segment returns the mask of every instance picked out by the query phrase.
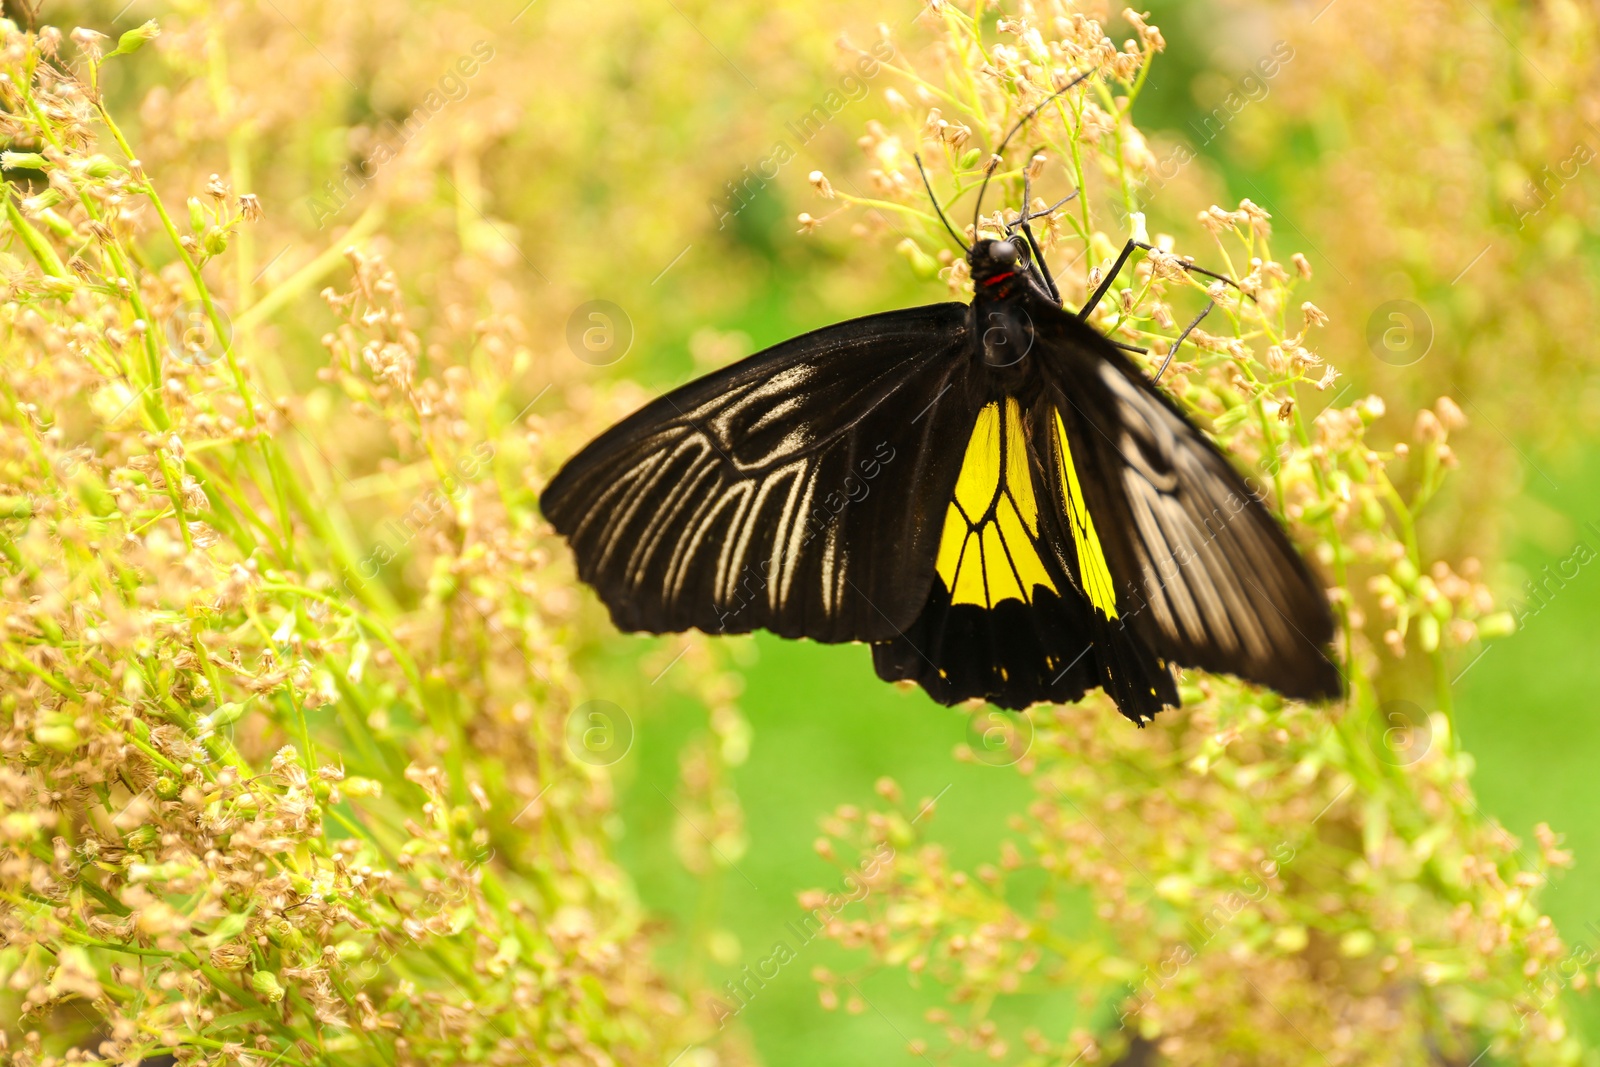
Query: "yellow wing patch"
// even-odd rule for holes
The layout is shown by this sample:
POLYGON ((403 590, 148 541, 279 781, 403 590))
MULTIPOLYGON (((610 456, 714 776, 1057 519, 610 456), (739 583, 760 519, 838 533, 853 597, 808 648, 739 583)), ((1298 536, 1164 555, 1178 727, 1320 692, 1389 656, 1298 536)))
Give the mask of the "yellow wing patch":
POLYGON ((1038 514, 1019 405, 1008 397, 1003 406, 998 402, 987 404, 980 413, 968 444, 941 538, 935 569, 952 593, 952 604, 972 604, 990 609, 1007 598, 1031 603, 1035 586, 1057 591, 1037 551, 1038 514))
POLYGON ((1083 496, 1072 456, 1067 434, 1060 412, 1055 411, 1056 436, 1063 500, 1077 551, 1082 584, 1093 605, 1109 618, 1117 618, 1115 586, 1100 542, 1083 496))

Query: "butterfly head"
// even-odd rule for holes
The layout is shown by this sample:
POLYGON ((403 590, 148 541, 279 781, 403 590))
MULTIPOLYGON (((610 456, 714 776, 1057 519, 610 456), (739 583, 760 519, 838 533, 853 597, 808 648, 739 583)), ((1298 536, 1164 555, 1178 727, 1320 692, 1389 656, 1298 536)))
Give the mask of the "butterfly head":
POLYGON ((1026 245, 1021 241, 1013 238, 1001 239, 980 239, 975 242, 968 255, 968 261, 975 286, 981 287, 998 284, 1019 273, 1026 274, 1029 264, 1029 257, 1026 245))

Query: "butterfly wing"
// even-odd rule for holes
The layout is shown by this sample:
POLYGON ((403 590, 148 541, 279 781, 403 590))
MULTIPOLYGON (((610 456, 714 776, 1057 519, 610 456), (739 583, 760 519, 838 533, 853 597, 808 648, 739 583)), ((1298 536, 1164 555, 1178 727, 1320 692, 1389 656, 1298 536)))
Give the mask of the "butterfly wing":
POLYGON ((926 600, 944 505, 961 456, 945 443, 971 429, 968 307, 948 302, 871 316, 824 328, 780 344, 666 394, 603 434, 567 463, 542 494, 541 510, 575 550, 579 576, 597 590, 619 629, 660 633, 697 628, 710 633, 743 633, 759 628, 825 642, 885 639, 910 623, 926 600))
POLYGON ((1170 669, 1138 636, 1116 623, 1115 596, 1103 574, 1104 563, 1067 529, 1062 504, 1068 477, 1053 450, 1055 407, 1047 400, 1003 396, 982 407, 966 444, 961 470, 948 501, 931 588, 925 608, 905 631, 874 646, 874 667, 884 680, 916 680, 934 699, 949 705, 975 697, 1018 710, 1040 701, 1073 702, 1098 685, 1107 688, 1127 716, 1141 722, 1178 700, 1170 669))
MULTIPOLYGON (((1179 408, 1097 332, 1070 314, 1037 316, 1056 410, 1060 412, 1059 441, 1077 467, 1078 509, 1092 519, 1101 556, 1088 570, 1091 593, 1097 586, 1113 590, 1118 617, 1158 656, 1183 666, 1233 674, 1299 699, 1328 699, 1342 691, 1339 671, 1325 651, 1335 628, 1325 593, 1275 517, 1221 451, 1185 417, 1179 408)), ((1081 523, 1070 503, 1062 515, 1069 527, 1081 523)))

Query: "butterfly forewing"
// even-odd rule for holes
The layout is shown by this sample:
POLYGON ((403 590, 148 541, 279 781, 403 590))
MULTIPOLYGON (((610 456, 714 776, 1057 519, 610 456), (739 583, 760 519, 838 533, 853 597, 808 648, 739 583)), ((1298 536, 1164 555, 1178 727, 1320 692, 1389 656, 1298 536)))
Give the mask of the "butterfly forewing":
POLYGON ((541 498, 544 513, 574 547, 580 577, 597 589, 620 629, 667 632, 696 628, 712 633, 738 633, 764 627, 781 635, 833 642, 890 638, 917 615, 927 595, 949 486, 955 481, 960 458, 944 442, 966 435, 972 425, 968 309, 952 303, 870 316, 803 335, 678 389, 631 416, 587 447, 557 475, 541 498))
POLYGON ((1325 595, 1274 516, 1227 459, 1152 383, 1090 328, 1063 314, 1071 323, 1050 334, 1053 342, 1074 355, 1050 363, 1063 432, 1078 466, 1078 486, 1096 527, 1123 621, 1161 656, 1179 665, 1229 673, 1309 700, 1338 694, 1340 676, 1323 650, 1334 630, 1325 595))

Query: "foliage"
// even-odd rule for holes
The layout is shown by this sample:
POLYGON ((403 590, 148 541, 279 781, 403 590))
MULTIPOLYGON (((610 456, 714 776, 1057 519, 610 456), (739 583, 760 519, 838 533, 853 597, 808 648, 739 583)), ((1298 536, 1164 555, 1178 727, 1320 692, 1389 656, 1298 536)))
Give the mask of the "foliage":
POLYGON ((1359 355, 1362 377, 1408 407, 1444 392, 1458 398, 1478 430, 1458 442, 1472 477, 1457 479, 1446 502, 1424 525, 1442 551, 1497 556, 1501 537, 1528 524, 1506 511, 1526 480, 1544 482, 1529 442, 1548 455, 1584 438, 1600 410, 1600 395, 1590 383, 1596 362, 1592 346, 1575 342, 1596 330, 1596 158, 1600 86, 1591 56, 1600 40, 1600 19, 1591 7, 1560 0, 1529 5, 1495 3, 1460 9, 1426 0, 1399 5, 1342 0, 1312 25, 1288 4, 1269 7, 1273 34, 1297 43, 1290 75, 1274 81, 1272 107, 1253 108, 1239 124, 1239 166, 1280 193, 1279 205, 1299 229, 1316 234, 1327 274, 1352 314, 1330 326, 1330 342, 1359 355), (1365 359, 1374 330, 1370 315, 1396 299, 1415 307, 1418 347, 1397 358, 1365 359))
MULTIPOLYGON (((1019 727, 1000 721, 984 736, 1032 782, 1036 798, 994 860, 970 872, 952 869, 943 848, 911 830, 917 807, 835 814, 827 853, 895 856, 873 866, 866 901, 831 922, 830 934, 882 965, 946 988, 952 1008, 929 1013, 945 1032, 935 1048, 1021 1062, 1093 1062, 1144 1038, 1172 1062, 1417 1062, 1433 1055, 1466 1063, 1487 1048, 1520 1062, 1572 1062, 1577 1056, 1558 993, 1589 983, 1587 950, 1566 948, 1536 903, 1550 871, 1571 861, 1543 826, 1533 855, 1477 810, 1467 781, 1473 764, 1451 731, 1449 678, 1490 637, 1511 632, 1469 559, 1456 566, 1428 555, 1415 526, 1455 460, 1447 439, 1467 421, 1449 397, 1416 413, 1411 433, 1380 442, 1370 430, 1387 406, 1377 395, 1340 407, 1316 333, 1328 316, 1301 296, 1313 273, 1305 257, 1273 258, 1270 213, 1246 199, 1234 210, 1208 208, 1117 281, 1093 317, 1105 332, 1152 348, 1150 372, 1162 365, 1196 289, 1217 308, 1174 359, 1164 383, 1241 460, 1332 580, 1349 695, 1341 705, 1310 709, 1223 678, 1187 677, 1184 710, 1139 733, 1124 728, 1101 693, 1078 707, 1034 711, 1019 727), (1074 990, 1083 1009, 1072 1033, 1002 1030, 993 1009, 1005 996, 1061 986, 1074 990), (1426 709, 1389 691, 1389 668, 1408 651, 1433 665, 1426 709), (1088 939, 1073 933, 1074 904, 1086 894, 1099 922, 1088 939), (1237 289, 1182 270, 1177 252, 1239 280, 1237 289)), ((936 4, 944 30, 918 63, 903 62, 891 119, 869 123, 863 141, 878 197, 847 196, 814 174, 819 191, 875 213, 878 229, 909 217, 927 237, 905 236, 900 249, 915 261, 939 240, 911 155, 923 152, 945 205, 992 178, 1014 218, 1025 172, 1057 188, 1033 200, 1033 211, 1076 189, 1044 239, 1069 304, 1084 301, 1117 251, 1116 221, 1140 234, 1155 158, 1130 116, 1164 36, 1133 11, 1123 13, 1136 35, 1120 48, 1071 3, 1027 4, 990 27, 955 5, 936 4), (1039 110, 1003 161, 989 155, 1014 120, 1039 110), (1084 70, 1097 77, 1056 97, 1051 93, 1084 70)), ((860 977, 822 974, 825 1004, 860 977)), ((943 253, 952 289, 966 289, 964 264, 943 253)))
POLYGON ((524 329, 514 316, 452 314, 424 335, 383 257, 349 248, 330 258, 349 267, 348 285, 322 294, 335 316, 316 393, 268 393, 261 341, 249 325, 284 296, 270 290, 229 323, 221 300, 245 302, 221 266, 263 212, 258 198, 215 176, 175 213, 96 89, 109 53, 91 31, 29 33, 4 25, 6 209, 11 249, 4 253, 4 619, 0 794, 0 957, 13 1062, 55 1062, 74 1043, 121 1063, 159 1055, 224 1063, 665 1062, 706 1022, 649 961, 641 910, 610 856, 610 778, 567 738, 576 683, 561 635, 576 602, 553 577, 525 470, 542 441, 524 329), (389 454, 365 474, 336 465, 376 439, 389 454), (371 550, 358 548, 364 510, 375 528, 371 550))
MULTIPOLYGON (((1099 327, 1153 349, 1150 370, 1207 299, 1217 303, 1162 381, 1231 448, 1334 582, 1350 699, 1335 708, 1300 707, 1221 679, 1186 679, 1186 709, 1135 732, 1101 701, 1034 711, 1030 750, 1015 764, 1036 798, 989 863, 959 871, 928 833, 933 810, 885 782, 874 814, 842 808, 820 850, 869 875, 860 912, 837 912, 828 931, 866 968, 896 967, 951 999, 922 1053, 1050 1063, 1113 1058, 1134 1034, 1175 1062, 1572 1060, 1561 993, 1591 980, 1582 946, 1567 948, 1539 911, 1543 881, 1569 859, 1543 830, 1524 848, 1478 812, 1452 724, 1448 678, 1485 640, 1506 631, 1470 559, 1446 564, 1428 538, 1428 509, 1448 511, 1461 410, 1432 392, 1334 403, 1357 325, 1324 314, 1347 304, 1307 262, 1272 250, 1272 217, 1256 203, 1187 217, 1170 209, 1206 187, 1197 164, 1156 197, 1152 163, 1166 157, 1130 113, 1164 44, 1159 30, 1130 16, 1129 45, 1110 43, 1106 12, 1056 1, 979 19, 940 1, 863 49, 844 41, 862 106, 888 110, 864 134, 865 168, 846 169, 825 137, 792 141, 826 200, 800 226, 814 239, 777 242, 759 224, 805 166, 768 184, 738 157, 754 139, 721 83, 748 78, 697 25, 689 1, 662 8, 180 3, 115 41, 7 23, 0 43, 0 1055, 20 1064, 174 1055, 186 1063, 555 1062, 689 1065, 748 1061, 743 1025, 703 986, 699 967, 659 961, 668 938, 616 861, 618 777, 585 743, 592 660, 614 646, 536 510, 540 479, 587 437, 646 395, 633 383, 601 388, 567 357, 567 311, 611 283, 664 332, 740 320, 751 333, 896 297, 914 279, 964 290, 963 264, 951 255, 909 154, 920 151, 943 200, 968 206, 990 149, 1071 67, 1100 73, 1052 104, 1006 156, 986 206, 1014 213, 1029 167, 1040 202, 1082 190, 1045 228, 1068 303, 1096 284, 1130 231, 1165 229, 1096 314, 1099 327), (1015 993, 1068 989, 1083 1003, 1078 1018, 1024 1033, 1009 1022, 1015 993), (1177 266, 1177 255, 1240 280, 1207 286, 1177 266), (766 297, 773 262, 799 280, 766 297), (875 253, 854 239, 878 235, 897 249, 875 253)), ((749 750, 738 679, 719 658, 725 646, 691 640, 669 683, 704 707, 706 727, 678 754, 682 780, 670 798, 677 853, 715 911, 717 886, 746 844, 733 770, 749 750)), ((750 38, 738 63, 780 74, 814 67, 851 4, 786 3, 717 7, 717 36, 750 38)), ((995 745, 959 754, 1003 762, 1023 749, 1010 719, 978 719, 995 745)), ((738 332, 697 334, 688 346, 698 366, 739 353, 738 332)), ((1326 24, 1391 26, 1403 16, 1344 0, 1326 24)), ((823 1003, 861 1011, 850 974, 821 973, 823 1003)), ((768 104, 773 128, 818 105, 800 88, 768 104)), ((1326 85, 1359 41, 1316 59, 1326 85)), ((1568 232, 1563 209, 1542 213, 1538 230, 1568 232)), ((1448 63, 1418 42, 1408 68, 1448 63)), ((678 661, 647 662, 641 688, 678 661)))

